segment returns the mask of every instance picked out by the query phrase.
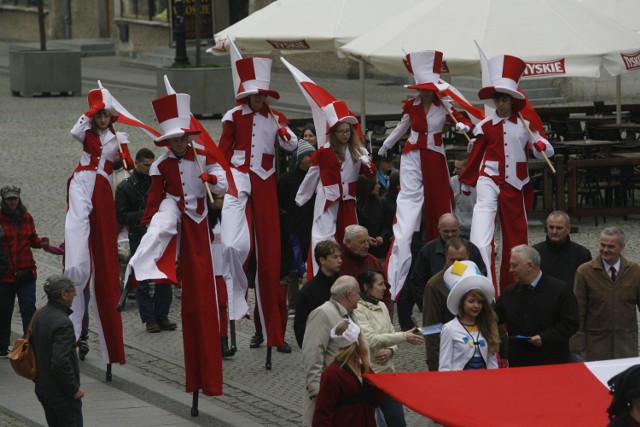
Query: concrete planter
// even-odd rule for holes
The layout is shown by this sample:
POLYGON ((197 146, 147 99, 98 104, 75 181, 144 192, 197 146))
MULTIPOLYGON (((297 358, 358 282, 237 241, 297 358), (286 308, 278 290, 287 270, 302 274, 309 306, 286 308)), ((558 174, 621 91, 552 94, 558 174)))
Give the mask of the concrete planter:
POLYGON ((164 82, 164 74, 167 76, 173 88, 179 93, 186 93, 191 95, 191 113, 197 116, 220 117, 235 104, 231 67, 206 67, 194 68, 156 68, 157 86, 157 93, 159 97, 167 94, 164 82))
POLYGON ((10 87, 13 95, 30 97, 36 95, 74 95, 79 96, 81 92, 81 52, 57 50, 42 51, 38 50, 11 50, 9 59, 10 73, 10 87))

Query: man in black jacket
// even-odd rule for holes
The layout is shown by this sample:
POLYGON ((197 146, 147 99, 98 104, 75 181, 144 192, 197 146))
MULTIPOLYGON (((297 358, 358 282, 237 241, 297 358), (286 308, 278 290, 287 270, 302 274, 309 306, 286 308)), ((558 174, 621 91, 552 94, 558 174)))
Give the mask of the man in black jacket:
MULTIPOLYGON (((413 294, 416 303, 421 312, 423 302, 424 290, 427 283, 433 276, 442 270, 445 264, 445 253, 444 249, 446 241, 454 237, 459 237, 460 229, 460 225, 459 221, 455 215, 450 213, 446 213, 439 218, 438 225, 439 237, 424 244, 417 256, 414 264, 411 269, 409 280, 410 289, 413 294)), ((469 250, 469 260, 473 261, 481 271, 483 275, 486 275, 486 268, 481 255, 477 247, 469 241, 465 241, 469 250)))
POLYGON ((578 330, 579 322, 577 302, 571 287, 564 283, 540 271, 540 256, 536 250, 526 245, 518 245, 511 250, 510 271, 516 281, 505 289, 496 302, 495 309, 500 324, 506 323, 509 335, 509 351, 508 359, 510 367, 568 363, 570 360, 569 339, 578 330))
POLYGON ((69 278, 61 275, 55 275, 48 278, 44 284, 44 290, 48 298, 48 303, 34 315, 32 328, 31 343, 35 354, 38 373, 35 383, 35 392, 44 409, 48 425, 53 426, 66 426, 70 427, 83 425, 82 410, 82 399, 84 392, 80 385, 80 378, 78 357, 75 350, 76 342, 73 324, 69 318, 71 307, 76 291, 74 284, 69 278))
POLYGON ((294 319, 294 330, 297 343, 302 349, 302 344, 305 332, 307 319, 310 313, 325 302, 329 300, 331 295, 330 291, 331 287, 338 277, 342 263, 340 246, 334 240, 326 240, 318 243, 314 250, 314 256, 319 266, 318 273, 314 277, 301 288, 298 294, 297 307, 294 319))
POLYGON ((562 211, 552 211, 546 219, 547 235, 545 241, 538 243, 532 247, 540 253, 541 263, 541 270, 546 274, 562 281, 571 286, 573 286, 575 274, 579 266, 591 260, 592 256, 589 250, 580 244, 571 241, 570 236, 571 228, 569 215, 562 211))
MULTIPOLYGON (((146 148, 142 148, 136 154, 133 173, 125 180, 118 185, 115 196, 116 216, 119 223, 129 227, 129 243, 131 256, 134 255, 147 229, 146 225, 140 223, 145 209, 151 181, 149 170, 155 158, 153 152, 146 148)), ((173 330, 177 328, 176 323, 169 320, 168 315, 172 299, 171 285, 164 283, 150 283, 146 281, 141 281, 136 288, 135 293, 142 322, 146 324, 147 332, 156 333, 162 330, 173 330)))

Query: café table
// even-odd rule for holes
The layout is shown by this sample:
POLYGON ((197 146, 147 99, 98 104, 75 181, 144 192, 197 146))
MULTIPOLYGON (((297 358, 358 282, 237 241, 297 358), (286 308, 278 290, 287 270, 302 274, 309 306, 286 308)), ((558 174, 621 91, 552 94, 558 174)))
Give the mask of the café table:
POLYGON ((582 158, 592 158, 592 154, 594 150, 600 150, 620 143, 619 141, 597 140, 586 139, 582 140, 572 140, 556 141, 551 144, 557 146, 561 148, 565 148, 567 151, 580 152, 583 154, 582 158))

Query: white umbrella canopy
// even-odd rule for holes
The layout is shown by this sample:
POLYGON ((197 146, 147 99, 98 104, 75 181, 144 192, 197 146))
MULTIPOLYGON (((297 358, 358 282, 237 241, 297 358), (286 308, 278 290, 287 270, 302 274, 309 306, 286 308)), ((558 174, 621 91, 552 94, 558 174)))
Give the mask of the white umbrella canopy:
POLYGON ((520 57, 529 64, 524 76, 555 77, 572 76, 599 77, 601 65, 612 75, 618 75, 628 70, 620 53, 636 53, 640 48, 640 35, 575 0, 437 0, 415 6, 340 48, 347 56, 369 62, 380 71, 392 74, 406 74, 402 60, 405 52, 429 49, 442 50, 450 75, 475 75, 480 73, 479 55, 473 40, 477 41, 488 57, 501 54, 509 54, 520 57))
POLYGON ((606 3, 602 0, 575 0, 579 3, 593 9, 598 13, 622 24, 628 28, 640 32, 640 1, 636 0, 606 0, 606 3))
POLYGON ((430 0, 278 0, 215 35, 215 46, 211 49, 212 53, 228 51, 228 39, 232 38, 242 52, 262 52, 281 51, 281 53, 323 52, 335 52, 341 46, 380 24, 390 17, 414 5, 430 3, 430 0))

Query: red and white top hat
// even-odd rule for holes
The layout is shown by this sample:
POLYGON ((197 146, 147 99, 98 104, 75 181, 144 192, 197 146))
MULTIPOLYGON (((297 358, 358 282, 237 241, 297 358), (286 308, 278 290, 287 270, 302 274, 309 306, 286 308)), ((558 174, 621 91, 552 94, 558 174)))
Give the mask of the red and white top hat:
MULTIPOLYGON (((525 70, 526 66, 525 62, 519 58, 508 55, 502 55, 490 58, 487 62, 491 85, 483 88, 478 93, 479 98, 489 107, 495 108, 495 104, 492 98, 495 93, 502 93, 510 95, 516 100, 524 101, 525 97, 518 89, 519 81, 525 70)), ((521 101, 517 104, 524 104, 521 101)))
POLYGON ((92 109, 97 106, 102 107, 99 109, 104 109, 111 114, 111 123, 117 122, 118 116, 118 111, 114 108, 113 103, 113 97, 107 89, 100 87, 100 88, 91 90, 88 94, 87 97, 88 104, 90 109, 92 109))
POLYGON ((405 85, 406 89, 425 90, 439 92, 445 90, 450 85, 440 80, 440 74, 442 67, 442 62, 443 54, 439 51, 430 50, 426 51, 413 52, 406 55, 405 64, 414 77, 416 85, 405 85))
POLYGON ((249 58, 243 58, 236 61, 235 65, 240 82, 237 88, 236 100, 240 100, 254 94, 263 93, 276 100, 280 97, 279 92, 269 89, 272 59, 264 57, 253 57, 249 58))
POLYGON ((354 125, 358 124, 358 120, 349 109, 346 103, 340 100, 336 100, 322 107, 323 112, 324 112, 327 124, 327 130, 332 128, 339 123, 346 122, 354 125))
POLYGON ((154 140, 154 143, 158 146, 167 146, 170 144, 165 140, 178 137, 187 136, 190 143, 196 136, 200 134, 200 130, 194 130, 190 129, 191 118, 190 105, 190 95, 181 93, 174 93, 156 99, 151 102, 158 122, 159 123, 164 135, 154 140))

